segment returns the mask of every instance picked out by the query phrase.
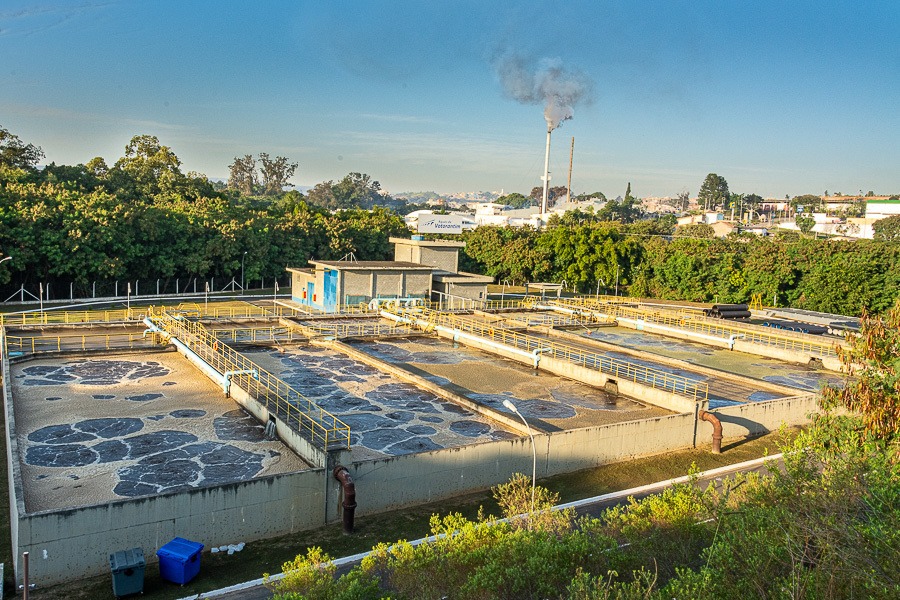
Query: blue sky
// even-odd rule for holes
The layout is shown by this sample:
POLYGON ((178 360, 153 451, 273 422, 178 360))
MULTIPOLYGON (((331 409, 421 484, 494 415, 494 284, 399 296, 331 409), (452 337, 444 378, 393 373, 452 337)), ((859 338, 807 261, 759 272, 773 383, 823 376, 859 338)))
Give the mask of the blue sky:
POLYGON ((307 186, 354 171, 369 173, 391 192, 500 190, 524 192, 541 184, 546 130, 541 106, 516 102, 504 93, 494 68, 497 55, 518 55, 527 65, 554 58, 592 83, 592 102, 576 105, 574 117, 554 132, 551 160, 552 185, 565 185, 571 137, 576 137, 572 191, 622 195, 629 180, 636 196, 674 195, 685 188, 695 196, 707 172, 723 175, 733 191, 779 197, 823 191, 900 193, 900 2, 711 1, 431 2, 212 2, 190 1, 27 2, 6 0, 0 4, 0 125, 44 149, 48 161, 75 165, 99 155, 114 163, 133 134, 154 134, 181 158, 184 169, 226 178, 233 157, 261 152, 286 156, 300 164, 293 183, 307 186))

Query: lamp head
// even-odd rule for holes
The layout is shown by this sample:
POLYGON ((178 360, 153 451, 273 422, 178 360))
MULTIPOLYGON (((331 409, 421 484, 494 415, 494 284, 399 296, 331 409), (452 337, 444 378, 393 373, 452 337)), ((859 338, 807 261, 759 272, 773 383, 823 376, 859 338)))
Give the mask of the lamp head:
POLYGON ((502 405, 509 410, 515 413, 518 413, 518 411, 514 404, 509 400, 505 398, 502 402, 502 405))

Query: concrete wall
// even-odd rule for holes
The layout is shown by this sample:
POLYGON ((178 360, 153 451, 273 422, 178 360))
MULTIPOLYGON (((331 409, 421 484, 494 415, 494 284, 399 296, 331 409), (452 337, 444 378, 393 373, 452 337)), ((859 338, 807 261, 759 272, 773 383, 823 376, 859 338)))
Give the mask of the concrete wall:
MULTIPOLYGON (((324 469, 256 479, 238 483, 72 509, 17 516, 18 534, 14 540, 14 548, 20 563, 23 550, 30 552, 30 579, 40 587, 86 576, 109 573, 108 555, 114 551, 141 546, 148 560, 155 560, 155 551, 176 536, 198 541, 209 547, 243 541, 248 542, 320 526, 325 522, 324 469)), ((21 564, 16 564, 17 579, 21 581, 21 564)))
POLYGON ((405 296, 404 274, 398 272, 379 271, 375 273, 375 297, 401 297, 405 296))
POLYGON ((452 295, 475 300, 485 300, 487 292, 487 285, 483 283, 458 283, 454 282, 447 285, 446 292, 452 295))
POLYGON ((409 297, 421 297, 428 298, 430 295, 432 280, 431 272, 425 271, 411 271, 406 273, 406 288, 405 295, 409 297))
POLYGON ((371 271, 355 271, 344 269, 340 269, 339 274, 338 303, 343 304, 344 300, 347 295, 356 296, 364 296, 370 299, 373 297, 373 275, 371 271))
MULTIPOLYGON (((108 572, 108 553, 140 546, 149 560, 155 560, 155 551, 176 536, 199 541, 208 547, 295 533, 335 521, 340 515, 340 493, 330 469, 348 456, 327 455, 325 468, 259 478, 221 486, 206 487, 65 510, 25 514, 13 404, 8 385, 3 387, 8 451, 11 532, 17 581, 21 581, 21 552, 31 552, 31 580, 41 586, 108 572)), ((512 472, 531 473, 532 447, 528 436, 518 438, 347 464, 356 483, 359 520, 377 512, 439 500, 491 487, 508 480, 512 472)), ((707 444, 711 436, 711 426, 697 422, 695 412, 552 433, 535 435, 538 478, 594 467, 602 464, 707 444)), ((723 425, 725 439, 762 433, 786 425, 806 424, 817 403, 812 395, 735 406, 715 411, 723 425)), ((232 383, 232 395, 263 421, 269 417, 263 406, 253 403, 239 387, 232 383)), ((5 354, 1 363, 4 380, 8 380, 9 366, 5 354)), ((510 353, 515 361, 525 357, 510 353)))
MULTIPOLYGON (((777 430, 783 425, 790 426, 809 424, 811 415, 818 411, 817 395, 813 394, 804 395, 762 402, 750 403, 718 409, 714 412, 722 423, 724 438, 730 438, 759 435, 777 430)), ((704 423, 699 424, 701 440, 708 433, 711 437, 711 425, 704 423)))
POLYGON ((414 246, 408 244, 394 243, 394 261, 401 262, 409 262, 418 263, 418 253, 414 253, 414 246))
MULTIPOLYGON (((25 515, 18 492, 12 501, 14 551, 20 556, 22 551, 30 551, 32 580, 41 586, 108 571, 107 554, 139 545, 151 561, 157 549, 177 535, 204 543, 207 547, 240 541, 251 541, 317 527, 338 517, 340 496, 329 468, 268 477, 238 483, 60 511, 25 515)), ((463 447, 357 462, 347 465, 356 483, 359 521, 374 513, 443 499, 483 489, 507 481, 514 472, 531 474, 532 448, 528 436, 513 439, 487 442, 463 447)), ((594 467, 606 463, 691 447, 696 444, 697 424, 692 413, 535 435, 538 478, 594 467)), ((725 426, 725 438, 774 429, 783 422, 790 425, 806 422, 806 410, 815 406, 809 398, 777 400, 716 411, 725 426)), ((17 468, 18 456, 10 451, 11 474, 17 468)), ((706 434, 701 429, 698 443, 705 444, 706 434)))
POLYGON ((315 273, 305 273, 291 272, 291 290, 292 300, 300 304, 309 304, 313 301, 311 297, 304 297, 304 295, 308 289, 308 283, 311 282, 315 283, 315 273))
POLYGON ((439 269, 453 273, 456 273, 458 269, 458 248, 444 248, 423 246, 419 248, 420 252, 419 260, 415 261, 421 264, 433 266, 439 269))
POLYGON ((599 349, 616 352, 655 362, 705 375, 719 379, 741 383, 788 396, 796 395, 797 389, 716 369, 706 367, 670 357, 625 347, 550 327, 541 326, 534 329, 547 333, 551 337, 583 343, 587 343, 599 349))
MULTIPOLYGON (((20 541, 21 518, 25 515, 24 494, 21 475, 14 409, 10 385, 5 382, 10 381, 10 372, 8 356, 5 351, 0 351, 2 358, 0 362, 0 371, 3 381, 2 390, 5 414, 6 456, 10 513, 9 515, 11 542, 13 557, 13 562, 12 566, 16 577, 18 578, 22 568, 20 541)), ((6 349, 6 327, 0 327, 0 349, 6 349)), ((0 587, 4 584, 0 580, 0 587)))
MULTIPOLYGON (((526 436, 517 439, 481 443, 463 447, 354 463, 350 469, 357 488, 358 515, 399 508, 404 506, 435 501, 461 494, 485 489, 506 481, 515 472, 530 474, 532 470, 532 451, 530 439, 526 436)), ((535 435, 538 478, 584 469, 613 461, 660 453, 678 448, 690 447, 693 442, 694 415, 674 415, 666 417, 546 434, 535 435)))

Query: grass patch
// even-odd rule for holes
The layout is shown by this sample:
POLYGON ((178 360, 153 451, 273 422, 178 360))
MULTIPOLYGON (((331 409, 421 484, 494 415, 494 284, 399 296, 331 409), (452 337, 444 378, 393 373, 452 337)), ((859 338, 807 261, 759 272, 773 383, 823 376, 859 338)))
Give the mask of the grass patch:
MULTIPOLYGON (((330 556, 341 557, 369 550, 378 542, 416 539, 429 534, 429 520, 432 514, 461 513, 469 519, 475 519, 482 505, 487 514, 499 514, 500 510, 488 491, 396 511, 371 515, 365 514, 365 489, 359 489, 356 533, 349 536, 343 535, 340 523, 281 537, 249 543, 242 552, 232 555, 203 553, 200 574, 193 582, 182 587, 160 581, 156 564, 148 566, 145 575, 145 598, 156 600, 176 599, 258 578, 265 572, 276 573, 281 572, 281 565, 314 546, 322 547, 330 556)), ((705 448, 675 452, 609 465, 538 481, 541 485, 560 494, 562 502, 572 501, 687 474, 692 464, 703 470, 727 465, 775 453, 781 436, 776 433, 765 436, 726 445, 723 454, 713 455, 705 448)), ((109 596, 111 592, 111 579, 108 574, 93 578, 34 591, 31 597, 37 600, 90 599, 109 596)), ((5 548, 9 548, 7 523, 5 548)), ((785 435, 792 438, 797 431, 789 431, 785 435)), ((148 555, 154 549, 145 548, 148 555)))

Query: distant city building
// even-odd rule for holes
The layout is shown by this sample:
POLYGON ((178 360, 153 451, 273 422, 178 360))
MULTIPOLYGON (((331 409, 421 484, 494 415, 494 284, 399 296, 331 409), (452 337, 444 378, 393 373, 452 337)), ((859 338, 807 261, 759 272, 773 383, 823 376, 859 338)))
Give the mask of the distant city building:
POLYGON ((900 199, 893 199, 885 198, 868 199, 866 203, 866 212, 865 217, 868 219, 873 219, 877 220, 891 216, 900 215, 900 199))

